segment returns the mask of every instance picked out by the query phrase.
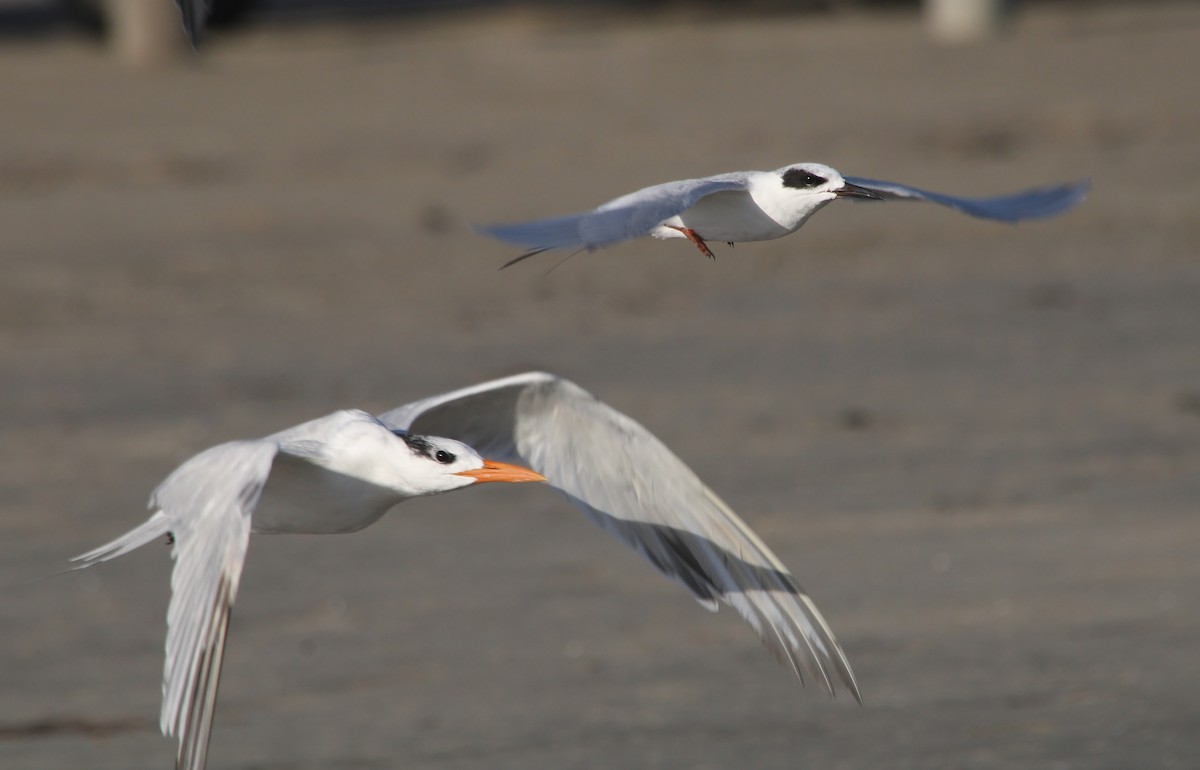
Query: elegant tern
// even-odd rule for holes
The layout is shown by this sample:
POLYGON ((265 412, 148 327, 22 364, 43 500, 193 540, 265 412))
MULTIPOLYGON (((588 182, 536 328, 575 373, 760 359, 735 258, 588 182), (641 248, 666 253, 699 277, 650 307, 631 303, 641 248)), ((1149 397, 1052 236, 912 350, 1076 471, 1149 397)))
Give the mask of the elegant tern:
POLYGON ((1051 216, 1069 209, 1083 199, 1090 184, 1082 182, 1032 189, 998 197, 980 198, 957 197, 890 182, 843 175, 831 167, 816 163, 797 163, 771 171, 744 171, 664 183, 629 193, 588 211, 560 217, 517 223, 478 227, 480 232, 529 250, 502 266, 507 267, 536 254, 553 249, 591 250, 649 235, 656 238, 688 238, 704 256, 715 258, 707 241, 733 243, 776 239, 796 231, 817 211, 840 197, 858 201, 907 200, 933 202, 975 217, 1012 222, 1051 216))
POLYGON ((813 678, 833 697, 835 678, 861 703, 861 696, 847 659, 817 607, 760 538, 677 457, 645 428, 569 381, 547 373, 533 372, 487 382, 411 403, 376 417, 357 411, 342 411, 258 440, 228 442, 199 453, 175 469, 150 496, 151 518, 120 538, 76 558, 82 568, 111 559, 164 536, 173 541, 173 569, 160 723, 165 736, 178 735, 177 768, 195 770, 204 768, 228 623, 251 533, 338 533, 362 530, 402 500, 490 481, 547 481, 594 522, 645 557, 658 571, 682 584, 709 611, 725 602, 751 625, 766 647, 801 679, 813 678))

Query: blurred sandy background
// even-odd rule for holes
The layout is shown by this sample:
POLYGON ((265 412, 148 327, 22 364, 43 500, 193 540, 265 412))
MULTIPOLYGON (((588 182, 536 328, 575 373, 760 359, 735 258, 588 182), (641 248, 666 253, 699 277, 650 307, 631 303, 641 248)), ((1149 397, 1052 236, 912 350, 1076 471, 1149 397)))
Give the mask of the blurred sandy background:
POLYGON ((403 20, 256 27, 214 38, 199 60, 154 72, 132 72, 80 39, 8 40, 0 50, 0 427, 0 628, 0 767, 170 768, 175 746, 156 731, 170 558, 154 546, 91 572, 24 584, 141 521, 149 490, 180 461, 215 442, 260 435, 347 406, 379 411, 427 394, 538 366, 569 376, 656 431, 758 530, 818 601, 854 664, 868 705, 862 708, 801 689, 729 611, 712 616, 542 488, 485 489, 412 503, 358 536, 255 538, 234 619, 210 758, 210 768, 1190 768, 1200 763, 1200 519, 1200 6, 1184 3, 1028 4, 1004 38, 967 48, 931 47, 914 12, 728 17, 675 10, 648 16, 516 10, 403 20), (719 249, 713 264, 685 243, 643 241, 572 259, 547 275, 553 255, 496 272, 516 250, 471 235, 468 225, 570 212, 657 181, 805 160, 960 194, 984 194, 1089 176, 1095 185, 1087 204, 1063 218, 1011 227, 967 219, 935 207, 833 205, 790 239, 719 249))

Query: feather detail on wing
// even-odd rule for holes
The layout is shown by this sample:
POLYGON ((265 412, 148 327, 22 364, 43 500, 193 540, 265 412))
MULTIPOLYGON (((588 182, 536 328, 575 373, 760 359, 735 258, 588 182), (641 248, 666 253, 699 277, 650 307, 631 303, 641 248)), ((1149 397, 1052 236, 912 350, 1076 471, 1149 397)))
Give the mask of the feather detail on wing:
POLYGON ((458 439, 471 445, 485 456, 523 463, 536 470, 599 525, 645 557, 658 571, 686 586, 704 606, 714 610, 720 601, 732 606, 754 629, 769 650, 804 680, 806 674, 834 695, 833 674, 862 702, 851 668, 825 620, 785 567, 749 527, 648 430, 570 382, 546 373, 529 373, 482 384, 406 405, 380 416, 388 426, 458 439))
POLYGON ((77 558, 83 568, 118 556, 168 533, 173 536, 175 566, 172 574, 160 725, 164 735, 178 735, 177 769, 199 770, 204 764, 210 734, 230 611, 235 599, 249 538, 251 517, 269 473, 278 445, 272 441, 243 441, 223 444, 200 453, 179 466, 153 493, 149 506, 155 511, 148 521, 114 541, 77 558))

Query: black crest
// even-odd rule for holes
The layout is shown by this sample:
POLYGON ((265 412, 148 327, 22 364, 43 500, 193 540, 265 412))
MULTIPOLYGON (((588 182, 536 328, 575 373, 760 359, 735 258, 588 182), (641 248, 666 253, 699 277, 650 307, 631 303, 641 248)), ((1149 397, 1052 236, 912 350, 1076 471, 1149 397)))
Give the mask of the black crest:
POLYGON ((790 168, 782 175, 783 186, 798 189, 812 189, 824 184, 829 180, 811 172, 800 168, 790 168))

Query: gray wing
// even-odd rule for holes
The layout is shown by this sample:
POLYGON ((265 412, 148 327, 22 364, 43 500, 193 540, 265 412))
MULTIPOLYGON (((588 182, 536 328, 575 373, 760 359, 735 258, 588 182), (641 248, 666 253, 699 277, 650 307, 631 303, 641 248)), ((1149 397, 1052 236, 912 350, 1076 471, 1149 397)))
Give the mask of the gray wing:
POLYGON ((715 192, 747 190, 746 173, 734 173, 705 178, 675 181, 642 189, 611 201, 593 210, 560 217, 510 224, 502 224, 479 227, 477 231, 536 252, 554 249, 594 249, 647 235, 658 224, 685 211, 702 198, 715 192))
POLYGON ((1084 199, 1090 187, 1090 183, 1086 181, 1049 187, 1032 189, 1008 195, 985 198, 969 198, 952 196, 886 181, 854 177, 844 177, 846 182, 866 188, 881 195, 884 199, 925 201, 939 204, 975 217, 1012 222, 1052 216, 1072 208, 1084 199))
POLYGON ((730 605, 753 627, 769 650, 802 680, 807 673, 834 695, 833 674, 861 702, 859 690, 845 656, 820 612, 766 545, 687 466, 645 428, 568 381, 546 373, 529 373, 486 383, 409 404, 382 415, 379 419, 392 427, 458 439, 476 448, 484 456, 524 463, 537 471, 595 522, 644 556, 656 569, 686 586, 705 607, 715 610, 719 601, 730 605))
POLYGON ((206 0, 175 0, 181 13, 183 27, 189 42, 194 50, 198 49, 204 30, 206 20, 210 10, 210 3, 206 0))
POLYGON ((148 521, 120 538, 76 558, 81 568, 114 558, 169 533, 174 537, 171 601, 169 607, 160 727, 166 736, 178 735, 177 769, 201 770, 205 763, 230 611, 236 595, 250 532, 251 515, 267 479, 278 447, 274 441, 230 442, 207 450, 186 461, 161 483, 151 497, 150 507, 155 511, 148 521))

